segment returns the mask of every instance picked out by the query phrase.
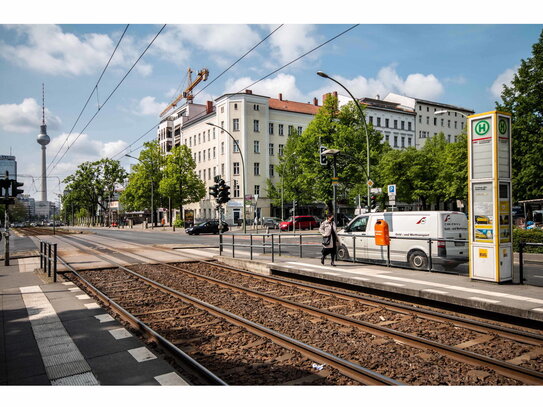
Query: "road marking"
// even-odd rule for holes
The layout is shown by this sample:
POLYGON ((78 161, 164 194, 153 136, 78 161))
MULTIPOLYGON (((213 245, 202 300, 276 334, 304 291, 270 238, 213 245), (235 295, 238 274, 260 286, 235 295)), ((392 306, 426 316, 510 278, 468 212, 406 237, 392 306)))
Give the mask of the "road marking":
POLYGON ((469 297, 468 299, 479 301, 490 303, 498 303, 501 301, 488 299, 487 298, 475 297, 469 297))
POLYGON ((137 348, 128 350, 129 353, 133 356, 135 360, 139 362, 139 363, 151 360, 156 359, 156 356, 152 353, 145 347, 139 347, 141 348, 137 348))
POLYGON ((109 333, 117 340, 128 338, 132 336, 129 331, 124 328, 119 328, 110 330, 109 329, 109 333))
POLYGON ((69 286, 74 285, 74 283, 72 282, 63 282, 62 285, 69 286))
POLYGON ((83 295, 77 295, 76 298, 80 300, 86 300, 91 298, 86 294, 81 294, 83 295))
POLYGON ((88 303, 83 305, 89 310, 101 308, 100 307, 97 303, 88 303))
POLYGON ((99 323, 103 323, 112 321, 116 320, 110 315, 108 314, 102 314, 98 315, 93 316, 101 322, 99 323))
POLYGON ((422 291, 434 293, 439 294, 448 294, 448 292, 447 291, 443 291, 434 289, 423 289, 422 291))
POLYGON ((71 287, 73 288, 69 288, 68 291, 73 292, 80 291, 82 290, 78 287, 71 287))
POLYGON ((162 375, 156 376, 154 378, 160 385, 165 386, 184 386, 188 385, 188 383, 180 377, 177 373, 173 372, 165 374, 162 375))

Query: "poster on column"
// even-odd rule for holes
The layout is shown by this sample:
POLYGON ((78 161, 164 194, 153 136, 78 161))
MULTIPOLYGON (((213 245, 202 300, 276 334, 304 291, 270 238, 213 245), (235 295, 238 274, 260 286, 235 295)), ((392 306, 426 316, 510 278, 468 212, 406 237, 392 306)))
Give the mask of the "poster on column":
POLYGON ((475 242, 488 243, 493 243, 494 234, 493 209, 494 211, 492 192, 492 182, 488 182, 484 183, 473 183, 473 212, 474 216, 473 223, 473 234, 475 242))

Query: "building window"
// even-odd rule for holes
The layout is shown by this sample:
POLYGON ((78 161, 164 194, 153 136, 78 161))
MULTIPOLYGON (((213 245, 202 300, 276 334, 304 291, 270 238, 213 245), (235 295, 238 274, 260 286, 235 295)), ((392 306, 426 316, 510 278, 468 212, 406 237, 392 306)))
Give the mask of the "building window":
POLYGON ((209 168, 208 171, 208 180, 212 179, 211 178, 211 168, 209 168))
POLYGON ((423 116, 419 115, 419 123, 423 124, 422 123, 422 117, 423 116))
POLYGON ((239 175, 240 173, 240 163, 238 162, 234 162, 233 165, 233 175, 239 175))
POLYGON ((221 106, 221 113, 224 113, 224 106, 221 106))
POLYGON ((269 134, 272 135, 274 134, 274 125, 273 123, 269 123, 269 134))
POLYGON ((254 132, 259 132, 259 120, 254 120, 253 122, 253 126, 254 128, 253 127, 254 132))
POLYGON ((438 125, 437 124, 437 119, 438 118, 434 117, 433 122, 434 126, 438 125))
POLYGON ((420 104, 419 106, 419 111, 420 111, 422 107, 421 106, 420 104))
POLYGON ((388 128, 389 126, 389 120, 387 117, 385 120, 385 127, 388 128))
POLYGON ((455 135, 454 138, 454 142, 457 142, 457 135, 455 135))
POLYGON ((398 136, 394 136, 394 147, 398 147, 398 136))
POLYGON ((213 147, 213 158, 216 158, 216 147, 213 147))
POLYGON ((457 121, 454 121, 454 128, 457 129, 457 121))
POLYGON ((260 166, 258 162, 255 162, 254 165, 254 174, 255 176, 259 176, 260 174, 260 166))
POLYGON ((269 177, 274 177, 274 166, 275 165, 271 164, 269 166, 269 177))
POLYGON ((373 124, 373 116, 369 116, 369 122, 368 120, 369 124, 373 124))
POLYGON ((215 177, 217 175, 216 172, 217 167, 214 166, 213 169, 213 176, 215 177))
POLYGON ((253 108, 255 111, 259 111, 260 105, 256 104, 255 105, 254 103, 253 108))
POLYGON ((203 150, 203 160, 205 163, 206 159, 206 150, 203 150))
POLYGON ((239 131, 239 120, 240 119, 237 118, 233 119, 233 131, 239 131))
POLYGON ((397 129, 398 127, 398 120, 394 120, 394 129, 397 129))
POLYGON ((201 133, 198 133, 198 144, 201 144, 201 133))
POLYGON ((410 122, 408 122, 408 130, 411 131, 412 129, 412 123, 410 122))
POLYGON ((258 140, 255 140, 254 143, 254 153, 260 153, 260 145, 258 140))
POLYGON ((278 154, 279 156, 283 156, 284 152, 284 146, 283 144, 279 144, 278 147, 278 154))
POLYGON ((412 140, 409 136, 407 140, 408 140, 408 147, 411 147, 412 145, 412 140))
POLYGON ((429 107, 427 105, 427 112, 429 112, 429 107))
POLYGON ((233 152, 236 153, 240 151, 239 148, 239 140, 235 140, 235 142, 233 144, 233 152))
MULTIPOLYGON (((219 127, 224 128, 224 121, 221 121, 221 126, 219 127)), ((221 133, 224 133, 224 130, 221 129, 221 133)))
POLYGON ((388 144, 389 142, 389 138, 391 137, 387 134, 386 136, 385 134, 385 140, 388 144))
POLYGON ((210 140, 210 130, 208 130, 208 143, 210 140))
POLYGON ((278 125, 279 129, 278 131, 279 135, 280 136, 284 136, 284 125, 282 124, 280 124, 278 125))
POLYGON ((198 176, 201 180, 202 179, 201 172, 201 170, 199 170, 198 172, 198 176))
POLYGON ((224 155, 224 142, 221 142, 221 155, 224 155))
POLYGON ((211 148, 208 148, 207 152, 208 151, 207 157, 208 155, 208 160, 212 159, 211 158, 211 148))
POLYGON ((239 198, 240 196, 240 187, 238 182, 236 181, 238 180, 234 180, 234 196, 235 198, 239 198))
POLYGON ((303 130, 302 127, 303 126, 298 126, 297 129, 298 135, 302 135, 303 130))
POLYGON ((237 110, 238 108, 238 106, 236 102, 234 105, 234 110, 237 110))
POLYGON ((225 165, 223 162, 221 165, 221 173, 224 177, 225 173, 225 165))
POLYGON ((448 120, 448 128, 452 127, 451 126, 451 120, 448 120))
POLYGON ((426 118, 426 124, 429 125, 430 123, 430 118, 428 115, 426 118))
POLYGON ((442 117, 441 122, 441 127, 444 127, 444 120, 442 117))
POLYGON ((201 151, 199 151, 198 154, 198 162, 201 162, 201 151))
POLYGON ((213 129, 213 139, 214 141, 216 136, 215 133, 215 126, 213 129))
POLYGON ((380 127, 381 127, 381 119, 379 116, 377 119, 377 126, 380 127))
POLYGON ((274 145, 273 143, 269 143, 269 155, 272 156, 274 155, 274 145))
POLYGON ((450 143, 451 141, 451 137, 450 133, 447 137, 448 142, 450 143))
POLYGON ((290 136, 293 132, 293 127, 294 126, 290 125, 288 127, 288 135, 290 136))
POLYGON ((260 185, 255 185, 254 188, 254 193, 255 195, 259 195, 260 193, 260 185))
POLYGON ((405 137, 402 136, 401 139, 401 147, 404 148, 405 148, 405 137))
POLYGON ((401 121, 401 129, 404 130, 405 126, 405 122, 403 121, 401 121))
POLYGON ((192 147, 192 139, 193 138, 189 137, 189 147, 192 147))

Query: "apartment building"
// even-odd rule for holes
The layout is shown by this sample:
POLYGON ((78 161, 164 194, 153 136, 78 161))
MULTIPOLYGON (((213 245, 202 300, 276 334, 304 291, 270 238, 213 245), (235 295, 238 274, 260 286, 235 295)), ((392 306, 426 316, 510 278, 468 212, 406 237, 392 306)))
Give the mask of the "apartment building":
MULTIPOLYGON (((245 178, 245 192, 247 207, 247 218, 270 216, 271 203, 266 194, 266 182, 268 178, 274 183, 279 182, 276 169, 290 133, 295 132, 301 134, 318 111, 319 107, 316 98, 311 104, 284 100, 281 93, 277 98, 254 94, 249 89, 244 93, 226 94, 205 105, 188 104, 181 107, 160 124, 157 135, 163 152, 168 152, 172 146, 183 144, 191 149, 196 165, 196 172, 206 185, 206 192, 214 183, 214 176, 219 175, 230 185, 231 199, 226 206, 225 217, 227 222, 235 223, 243 218, 243 187, 245 178), (227 131, 206 124, 213 123, 227 131)), ((214 199, 208 195, 200 201, 186 206, 184 217, 193 217, 196 221, 215 217, 216 204, 214 199)))
POLYGON ((461 134, 466 124, 468 115, 474 114, 473 110, 457 106, 399 95, 394 93, 389 93, 384 99, 385 101, 397 103, 399 107, 412 110, 416 115, 415 127, 416 145, 417 149, 423 147, 427 139, 443 132, 448 142, 456 142, 458 134, 461 134))

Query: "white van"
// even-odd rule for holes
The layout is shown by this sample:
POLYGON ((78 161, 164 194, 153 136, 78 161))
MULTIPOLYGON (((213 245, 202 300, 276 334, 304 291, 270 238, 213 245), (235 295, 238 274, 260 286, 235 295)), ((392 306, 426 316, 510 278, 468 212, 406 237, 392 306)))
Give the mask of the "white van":
POLYGON ((465 213, 448 211, 420 211, 416 212, 391 212, 362 214, 356 217, 342 230, 338 232, 341 244, 338 250, 338 259, 343 260, 350 259, 354 255, 356 259, 387 262, 387 247, 375 245, 375 232, 374 228, 377 220, 383 219, 387 222, 391 239, 390 246, 390 262, 408 263, 410 267, 423 270, 428 270, 429 244, 427 239, 432 239, 431 251, 432 255, 432 264, 439 264, 446 268, 451 268, 468 261, 468 243, 438 240, 445 239, 468 240, 468 221, 465 213))

